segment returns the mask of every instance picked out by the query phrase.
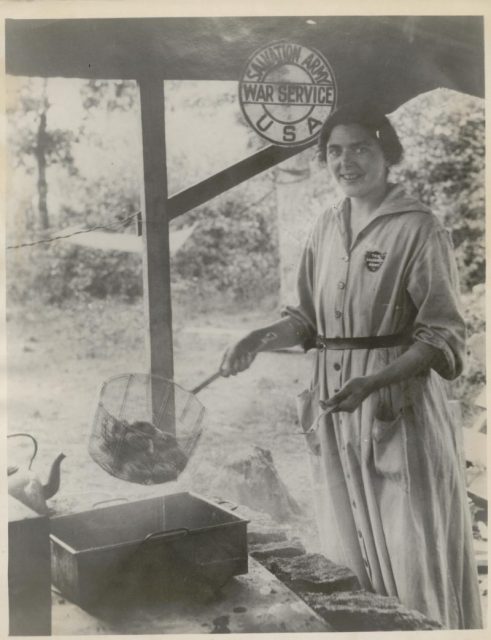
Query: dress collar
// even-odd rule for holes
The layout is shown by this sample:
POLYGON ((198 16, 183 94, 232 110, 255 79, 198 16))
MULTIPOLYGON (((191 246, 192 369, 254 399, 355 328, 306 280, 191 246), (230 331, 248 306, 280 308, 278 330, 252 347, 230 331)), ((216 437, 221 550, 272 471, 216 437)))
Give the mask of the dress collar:
MULTIPOLYGON (((374 221, 383 216, 417 211, 430 213, 430 209, 414 198, 407 194, 403 186, 399 184, 389 183, 389 188, 385 197, 377 209, 373 211, 365 226, 359 232, 356 238, 351 238, 351 248, 353 247, 360 236, 374 221)), ((348 248, 350 235, 349 230, 350 198, 346 197, 333 205, 333 210, 346 248, 348 248)))

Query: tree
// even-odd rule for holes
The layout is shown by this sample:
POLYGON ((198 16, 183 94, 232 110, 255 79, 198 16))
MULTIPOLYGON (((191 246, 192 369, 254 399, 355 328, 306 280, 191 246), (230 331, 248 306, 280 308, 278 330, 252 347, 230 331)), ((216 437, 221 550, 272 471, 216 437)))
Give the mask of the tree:
POLYGON ((47 80, 44 78, 42 95, 40 100, 39 121, 35 141, 35 145, 33 151, 36 158, 38 170, 38 178, 37 182, 38 194, 38 206, 41 228, 45 229, 49 228, 49 220, 47 202, 47 197, 48 187, 46 177, 46 168, 47 162, 46 155, 46 151, 49 140, 47 132, 47 114, 49 107, 49 103, 47 95, 47 80))
POLYGON ((49 96, 49 79, 27 78, 21 84, 16 86, 15 94, 7 112, 9 128, 9 149, 14 168, 22 166, 28 174, 37 174, 38 216, 40 228, 44 230, 49 228, 50 222, 48 207, 48 187, 47 170, 51 165, 60 164, 72 175, 76 172, 72 151, 72 144, 77 137, 74 131, 48 127, 48 118, 50 107, 49 96))
POLYGON ((123 111, 130 111, 136 108, 138 101, 138 92, 136 82, 131 80, 103 80, 93 79, 88 81, 81 87, 81 96, 83 101, 83 105, 88 115, 92 110, 123 111))

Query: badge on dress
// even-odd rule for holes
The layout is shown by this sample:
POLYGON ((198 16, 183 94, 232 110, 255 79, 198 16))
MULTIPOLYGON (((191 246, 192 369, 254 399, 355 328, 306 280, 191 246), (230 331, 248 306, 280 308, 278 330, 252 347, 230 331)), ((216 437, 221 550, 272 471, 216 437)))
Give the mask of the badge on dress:
POLYGON ((383 263, 387 253, 382 253, 378 251, 367 251, 365 255, 365 260, 367 268, 372 272, 376 271, 380 268, 383 263))

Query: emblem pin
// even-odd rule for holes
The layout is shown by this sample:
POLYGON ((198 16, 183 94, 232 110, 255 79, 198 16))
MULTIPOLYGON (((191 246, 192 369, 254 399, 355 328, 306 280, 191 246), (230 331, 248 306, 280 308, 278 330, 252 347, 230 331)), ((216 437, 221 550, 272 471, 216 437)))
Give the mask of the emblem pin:
POLYGON ((367 267, 369 271, 374 272, 378 270, 384 262, 387 253, 382 253, 378 251, 367 251, 365 255, 365 262, 367 267))

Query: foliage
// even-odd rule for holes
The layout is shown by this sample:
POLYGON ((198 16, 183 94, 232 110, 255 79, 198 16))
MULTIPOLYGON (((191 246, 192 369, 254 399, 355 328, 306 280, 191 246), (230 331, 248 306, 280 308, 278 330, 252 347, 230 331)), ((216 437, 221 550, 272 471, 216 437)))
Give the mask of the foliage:
MULTIPOLYGON (((16 94, 16 100, 11 102, 7 109, 7 115, 9 123, 9 130, 8 143, 13 167, 23 166, 28 173, 33 173, 37 167, 35 161, 39 143, 38 135, 39 120, 43 114, 49 114, 50 104, 46 94, 46 82, 36 78, 26 79, 16 94)), ((70 173, 76 172, 72 150, 72 145, 77 137, 77 132, 48 126, 44 138, 44 147, 43 151, 46 157, 47 165, 60 164, 70 173)))
MULTIPOLYGON (((404 163, 393 174, 431 207, 452 230, 464 289, 469 290, 484 279, 484 187, 483 114, 482 101, 447 90, 423 95, 403 106, 392 116, 406 151, 404 163)), ((62 199, 59 209, 59 229, 72 225, 95 226, 106 225, 116 230, 134 233, 133 221, 124 221, 139 209, 139 154, 134 150, 138 142, 131 128, 138 129, 136 82, 88 81, 81 86, 81 96, 85 109, 81 121, 70 130, 50 129, 49 162, 57 162, 69 172, 56 174, 62 199)), ((195 221, 199 223, 185 245, 172 261, 172 282, 196 295, 223 295, 235 301, 259 299, 278 292, 279 282, 275 199, 266 195, 273 187, 270 174, 260 175, 176 220, 177 226, 195 221)), ((53 302, 66 296, 118 294, 132 298, 141 288, 135 284, 141 273, 140 258, 134 255, 105 253, 60 244, 47 249, 25 250, 32 257, 23 261, 18 277, 9 279, 9 284, 17 293, 37 291, 53 302)), ((213 146, 203 130, 204 148, 179 133, 169 151, 170 171, 181 188, 195 180, 197 168, 213 171, 221 156, 233 161, 234 154, 248 152, 249 136, 236 134, 243 151, 226 146, 225 139, 213 139, 213 146)), ((206 114, 210 126, 221 119, 214 113, 226 110, 231 136, 236 98, 227 87, 216 87, 206 96, 200 86, 166 84, 166 110, 169 125, 183 123, 176 117, 181 113, 186 123, 190 113, 206 114)), ((11 109, 9 134, 11 154, 27 165, 34 152, 30 137, 39 104, 39 88, 32 79, 19 92, 20 98, 11 109)), ((311 219, 334 195, 325 173, 311 160, 310 194, 305 203, 305 220, 311 219)), ((25 241, 35 235, 27 229, 25 241)), ((18 242, 19 228, 14 230, 18 242)))
MULTIPOLYGON (((66 99, 69 106, 77 103, 77 92, 81 91, 86 104, 78 119, 74 115, 71 130, 47 128, 46 156, 49 166, 59 163, 66 172, 50 170, 47 177, 50 184, 52 217, 57 222, 56 227, 40 235, 39 229, 26 226, 22 236, 18 218, 10 215, 8 221, 8 230, 15 244, 63 234, 80 228, 105 227, 114 230, 135 233, 135 215, 139 208, 139 186, 138 155, 129 152, 134 142, 134 133, 128 125, 135 116, 128 112, 134 106, 135 82, 114 83, 106 81, 79 83, 66 86, 66 99)), ((31 248, 24 248, 7 255, 10 269, 9 292, 17 299, 26 299, 36 295, 51 303, 60 303, 67 299, 119 295, 126 299, 133 299, 142 293, 141 257, 117 252, 105 252, 69 245, 61 240, 31 248)), ((36 131, 40 101, 43 95, 36 79, 25 79, 17 89, 17 100, 13 101, 9 114, 9 148, 11 156, 29 174, 35 173, 36 131)), ((44 88, 44 99, 55 112, 60 106, 53 85, 49 82, 44 88)), ((19 203, 11 196, 14 205, 19 203)))
POLYGON ((405 159, 401 168, 396 173, 416 195, 434 211, 451 230, 463 288, 467 290, 485 280, 485 268, 484 226, 485 222, 484 185, 484 108, 481 100, 446 90, 440 90, 421 96, 405 105, 394 114, 394 120, 405 149, 405 159))
POLYGON ((23 301, 37 297, 49 304, 60 304, 69 299, 86 300, 116 296, 131 302, 142 295, 141 256, 113 251, 103 252, 59 241, 43 244, 24 250, 21 260, 16 254, 8 253, 7 272, 9 279, 9 292, 11 301, 23 301))
POLYGON ((89 180, 85 178, 80 180, 71 182, 71 190, 61 208, 61 214, 66 224, 75 224, 80 225, 84 228, 95 228, 106 227, 110 230, 121 232, 135 233, 136 227, 136 216, 139 209, 139 191, 137 182, 126 171, 122 171, 118 174, 97 176, 89 180))
POLYGON ((276 294, 279 288, 278 257, 276 238, 274 213, 270 204, 272 192, 269 184, 270 190, 260 196, 260 205, 252 206, 243 204, 251 201, 250 188, 243 187, 216 199, 213 203, 202 206, 188 216, 188 221, 197 221, 198 225, 192 235, 171 262, 177 278, 196 286, 193 288, 209 296, 212 291, 226 294, 235 301, 254 300, 258 301, 269 295, 276 294))
POLYGON ((81 90, 81 94, 84 109, 89 113, 94 109, 111 111, 129 111, 135 109, 138 99, 137 84, 133 81, 116 80, 112 81, 105 80, 94 79, 86 81, 81 90))

